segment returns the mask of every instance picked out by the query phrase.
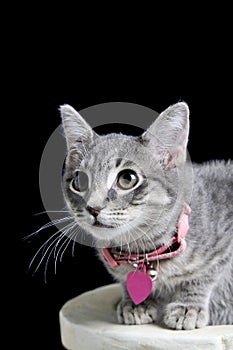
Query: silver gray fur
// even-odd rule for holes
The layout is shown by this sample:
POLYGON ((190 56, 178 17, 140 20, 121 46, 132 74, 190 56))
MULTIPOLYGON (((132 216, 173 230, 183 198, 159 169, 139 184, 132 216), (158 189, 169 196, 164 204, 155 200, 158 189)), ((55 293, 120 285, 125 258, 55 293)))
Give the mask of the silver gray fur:
POLYGON ((122 285, 122 298, 117 307, 117 315, 119 322, 127 324, 159 323, 173 329, 189 329, 200 328, 208 325, 233 324, 233 162, 214 161, 201 165, 192 165, 193 177, 190 168, 190 163, 186 161, 186 151, 189 129, 189 110, 187 104, 181 102, 167 108, 141 137, 134 137, 118 134, 113 134, 102 136, 97 135, 78 113, 68 105, 61 106, 61 114, 68 150, 63 181, 64 197, 77 225, 92 237, 96 247, 107 246, 118 246, 123 250, 133 253, 150 251, 168 242, 173 237, 184 202, 189 202, 192 190, 190 224, 190 228, 186 237, 187 247, 183 253, 170 260, 160 260, 158 267, 159 277, 153 284, 153 291, 146 301, 137 306, 133 304, 126 291, 125 284, 127 273, 135 269, 129 265, 121 265, 114 269, 106 264, 99 249, 99 255, 108 270, 122 285), (117 173, 124 168, 130 168, 140 175, 138 186, 130 190, 120 190, 116 184, 117 173), (78 169, 87 173, 89 180, 88 189, 82 193, 74 192, 70 185, 78 169), (96 208, 98 212, 98 221, 106 227, 93 226, 95 219, 87 207, 96 208))

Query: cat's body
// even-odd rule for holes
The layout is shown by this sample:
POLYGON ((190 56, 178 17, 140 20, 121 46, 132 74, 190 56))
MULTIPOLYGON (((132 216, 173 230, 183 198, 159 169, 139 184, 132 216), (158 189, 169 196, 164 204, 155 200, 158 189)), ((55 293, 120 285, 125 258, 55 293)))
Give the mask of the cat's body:
POLYGON ((122 299, 116 308, 119 322, 130 324, 138 324, 154 322, 176 329, 188 329, 199 328, 209 324, 233 324, 233 162, 212 162, 201 165, 194 164, 192 168, 186 164, 186 148, 189 128, 187 104, 180 103, 168 108, 140 138, 118 135, 97 136, 78 114, 69 106, 62 107, 63 126, 66 134, 69 153, 67 158, 64 179, 64 192, 67 203, 76 220, 82 228, 91 234, 96 241, 98 247, 108 246, 113 258, 112 249, 131 254, 143 253, 146 258, 151 251, 169 243, 177 234, 177 227, 183 207, 189 204, 191 208, 189 219, 190 226, 185 238, 187 245, 186 249, 178 255, 167 259, 155 260, 153 267, 158 275, 153 284, 150 296, 136 306, 127 292, 126 283, 128 273, 137 269, 129 262, 112 267, 103 255, 102 249, 98 249, 100 257, 111 274, 122 283, 122 299))
MULTIPOLYGON (((137 324, 155 321, 162 323, 166 316, 166 325, 172 328, 183 328, 188 329, 203 326, 207 323, 211 325, 220 324, 233 324, 233 246, 232 242, 233 230, 233 208, 232 203, 233 163, 214 162, 203 165, 193 165, 194 175, 194 180, 191 205, 192 211, 189 218, 190 227, 186 237, 187 245, 186 251, 178 257, 171 260, 161 261, 159 277, 154 284, 152 299, 148 310, 148 301, 135 307, 125 291, 122 302, 118 308, 118 319, 124 323, 131 324, 137 324), (206 316, 201 314, 200 320, 196 319, 197 313, 192 310, 193 316, 188 316, 188 321, 183 320, 184 313, 185 298, 187 298, 187 307, 193 308, 193 304, 197 304, 197 312, 203 307, 206 311, 206 316), (183 307, 173 315, 172 314, 179 304, 183 307), (166 310, 167 305, 173 301, 172 308, 166 310), (182 319, 181 323, 177 324, 177 316, 182 319), (151 305, 157 310, 155 311, 151 305)), ((126 277, 128 270, 125 266, 114 269, 107 266, 110 272, 125 285, 126 277)))

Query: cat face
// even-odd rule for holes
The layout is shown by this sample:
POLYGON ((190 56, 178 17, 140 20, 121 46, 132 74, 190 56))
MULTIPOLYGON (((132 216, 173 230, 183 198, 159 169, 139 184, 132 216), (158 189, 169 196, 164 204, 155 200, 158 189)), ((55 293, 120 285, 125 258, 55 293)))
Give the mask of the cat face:
POLYGON ((106 242, 135 240, 150 230, 150 228, 161 222, 161 214, 173 205, 177 198, 177 183, 174 169, 185 161, 188 126, 188 110, 186 104, 180 103, 165 111, 147 131, 140 137, 135 137, 118 134, 111 134, 103 136, 98 136, 76 111, 71 107, 66 105, 61 107, 63 126, 67 142, 68 154, 66 159, 63 180, 63 190, 67 205, 78 224, 84 231, 90 234, 97 240, 105 240, 106 242), (161 143, 161 137, 169 134, 169 126, 173 128, 169 141, 166 136, 161 143), (167 146, 168 142, 171 146, 172 136, 173 140, 172 148, 167 146))
POLYGON ((144 223, 149 221, 148 204, 152 205, 149 193, 152 191, 152 183, 156 188, 156 195, 154 198, 153 204, 160 208, 164 203, 170 201, 167 194, 160 179, 162 176, 157 169, 157 179, 150 183, 150 177, 152 178, 155 167, 149 159, 148 154, 142 147, 138 141, 129 137, 115 134, 110 136, 104 136, 100 137, 85 151, 78 152, 74 149, 67 157, 66 166, 63 182, 64 191, 68 205, 81 227, 91 234, 96 238, 107 238, 111 239, 118 235, 135 230, 144 223), (135 154, 138 155, 136 160, 135 154), (146 161, 147 166, 143 163, 146 161))

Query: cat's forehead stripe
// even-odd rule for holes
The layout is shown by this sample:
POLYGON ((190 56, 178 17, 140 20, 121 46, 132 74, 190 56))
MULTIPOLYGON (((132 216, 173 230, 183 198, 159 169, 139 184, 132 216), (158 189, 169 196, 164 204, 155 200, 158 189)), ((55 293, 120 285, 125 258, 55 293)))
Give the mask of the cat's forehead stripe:
POLYGON ((121 166, 124 168, 131 167, 133 163, 132 161, 128 160, 126 160, 124 164, 121 166))

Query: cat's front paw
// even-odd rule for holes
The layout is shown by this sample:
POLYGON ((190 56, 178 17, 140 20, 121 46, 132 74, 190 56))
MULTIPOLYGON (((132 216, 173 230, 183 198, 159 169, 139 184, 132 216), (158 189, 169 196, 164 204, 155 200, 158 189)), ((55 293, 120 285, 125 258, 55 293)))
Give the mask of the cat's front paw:
POLYGON ((191 330, 197 328, 201 328, 206 326, 208 322, 208 315, 205 309, 194 305, 187 305, 175 303, 170 303, 172 304, 168 304, 165 310, 164 318, 163 320, 165 325, 170 328, 180 330, 191 330))
POLYGON ((155 304, 151 301, 149 301, 136 305, 131 301, 122 301, 118 304, 117 309, 117 318, 119 323, 121 323, 129 325, 133 325, 138 324, 138 325, 151 323, 155 321, 157 317, 157 309, 155 304))

